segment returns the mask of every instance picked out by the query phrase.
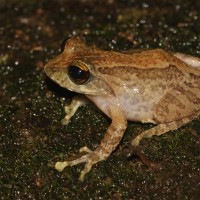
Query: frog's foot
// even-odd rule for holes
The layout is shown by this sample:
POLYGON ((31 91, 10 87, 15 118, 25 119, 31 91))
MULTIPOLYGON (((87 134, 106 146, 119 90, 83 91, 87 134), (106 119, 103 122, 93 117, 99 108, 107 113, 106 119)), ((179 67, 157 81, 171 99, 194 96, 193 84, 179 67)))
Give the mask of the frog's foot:
POLYGON ((62 125, 67 125, 69 122, 71 118, 75 113, 78 109, 80 107, 86 104, 87 104, 88 100, 84 97, 80 95, 81 96, 77 96, 73 98, 71 103, 70 105, 66 105, 64 108, 66 113, 66 115, 61 121, 62 125))
POLYGON ((152 161, 153 160, 148 159, 143 151, 138 147, 132 147, 128 153, 127 156, 128 158, 132 158, 134 156, 140 157, 139 158, 142 162, 144 164, 149 167, 153 169, 157 169, 160 168, 160 164, 152 161))
POLYGON ((98 152, 92 151, 86 147, 82 147, 80 150, 80 152, 87 152, 87 154, 77 159, 71 161, 57 162, 55 165, 55 169, 61 172, 63 171, 65 167, 70 166, 78 165, 78 164, 82 163, 86 163, 84 168, 81 172, 79 179, 81 181, 83 181, 85 176, 91 169, 94 164, 102 160, 104 160, 105 159, 96 153, 98 152))

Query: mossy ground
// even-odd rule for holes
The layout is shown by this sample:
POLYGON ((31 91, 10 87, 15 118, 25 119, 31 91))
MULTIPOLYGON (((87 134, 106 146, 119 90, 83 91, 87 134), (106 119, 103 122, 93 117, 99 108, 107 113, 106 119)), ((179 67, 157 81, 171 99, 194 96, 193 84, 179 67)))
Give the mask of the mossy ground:
POLYGON ((130 144, 131 139, 143 130, 150 128, 151 124, 134 123, 130 122, 124 137, 120 145, 110 158, 94 166, 83 183, 78 181, 78 177, 83 165, 68 168, 61 173, 57 172, 54 168, 55 162, 74 156, 78 153, 79 148, 86 145, 93 149, 97 146, 110 122, 108 118, 94 107, 89 105, 79 109, 68 126, 62 126, 60 121, 64 116, 63 104, 76 94, 62 89, 47 78, 42 69, 48 60, 58 54, 63 40, 73 35, 82 35, 88 42, 105 49, 125 50, 131 48, 152 48, 159 47, 172 51, 178 51, 194 55, 200 56, 200 1, 179 0, 147 1, 134 0, 127 1, 123 0, 95 1, 84 0, 30 1, 10 0, 9 3, 1 0, 0 7, 1 12, 0 19, 0 119, 0 199, 142 199, 197 199, 200 195, 200 127, 198 119, 183 127, 162 136, 144 140, 141 144, 141 147, 149 158, 156 162, 160 162, 161 169, 155 170, 145 166, 137 157, 129 161, 126 157, 126 152, 123 147, 130 144))

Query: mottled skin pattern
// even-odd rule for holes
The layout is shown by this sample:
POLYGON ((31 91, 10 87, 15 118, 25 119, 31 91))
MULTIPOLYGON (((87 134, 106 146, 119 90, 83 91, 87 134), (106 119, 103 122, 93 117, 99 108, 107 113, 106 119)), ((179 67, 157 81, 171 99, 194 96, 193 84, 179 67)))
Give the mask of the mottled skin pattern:
MULTIPOLYGON (((136 52, 132 51, 128 52, 118 52, 101 50, 93 46, 87 46, 81 38, 77 37, 73 37, 66 42, 64 51, 57 57, 49 61, 45 67, 45 71, 47 75, 61 86, 69 90, 84 94, 90 100, 112 120, 112 122, 100 144, 93 152, 86 147, 80 149, 81 152, 86 152, 86 154, 76 160, 60 162, 56 163, 56 169, 61 171, 67 166, 71 166, 86 162, 85 167, 80 176, 80 180, 83 180, 86 173, 90 171, 92 165, 107 158, 117 146, 122 138, 127 126, 127 120, 136 121, 140 121, 145 123, 150 122, 158 125, 145 131, 136 137, 132 142, 134 148, 138 146, 141 139, 163 134, 171 130, 174 130, 191 121, 200 114, 200 59, 182 54, 178 53, 169 53, 163 50, 159 49, 136 52), (69 66, 74 65, 85 65, 90 73, 89 79, 83 84, 78 84, 73 81, 68 72, 69 66)), ((65 106, 66 116, 61 123, 67 124, 69 120, 75 113, 79 106, 85 104, 85 99, 78 97, 73 100, 71 106, 65 106)))

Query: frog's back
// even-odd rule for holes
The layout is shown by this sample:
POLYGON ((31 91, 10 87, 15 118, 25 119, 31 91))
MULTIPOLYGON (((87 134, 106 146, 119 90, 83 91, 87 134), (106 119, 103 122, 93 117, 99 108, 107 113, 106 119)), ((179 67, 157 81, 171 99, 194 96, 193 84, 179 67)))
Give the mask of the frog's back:
POLYGON ((115 66, 109 67, 99 67, 98 69, 102 75, 103 78, 109 80, 111 87, 114 88, 115 96, 119 99, 128 120, 134 121, 151 122, 157 123, 160 121, 165 121, 176 120, 179 116, 190 115, 194 109, 199 109, 198 105, 191 104, 191 101, 198 102, 200 97, 199 95, 195 96, 193 95, 193 100, 184 100, 192 97, 191 96, 194 92, 200 94, 200 79, 199 70, 189 66, 171 54, 161 49, 157 49, 155 50, 150 50, 130 55, 134 61, 131 65, 126 65, 126 63, 122 61, 115 66), (184 106, 188 106, 191 108, 184 111, 179 111, 184 115, 177 114, 180 106, 182 110, 184 106), (161 111, 166 114, 164 117, 161 117, 161 111), (165 113, 170 109, 169 116, 165 113), (164 109, 159 109, 163 106, 160 104, 163 104, 164 109), (183 95, 179 95, 182 91, 183 95), (169 101, 173 102, 171 105, 169 101))
POLYGON ((198 68, 193 67, 189 65, 178 57, 174 54, 170 52, 168 52, 162 49, 157 49, 138 51, 122 52, 108 51, 104 51, 98 52, 98 49, 94 49, 93 53, 96 52, 95 55, 97 56, 91 56, 91 52, 87 55, 90 60, 91 58, 91 63, 92 63, 98 68, 112 68, 113 71, 115 67, 133 67, 143 69, 153 68, 151 69, 160 68, 166 68, 172 65, 176 66, 176 67, 185 72, 191 73, 191 72, 195 74, 200 75, 200 66, 198 70, 198 68))

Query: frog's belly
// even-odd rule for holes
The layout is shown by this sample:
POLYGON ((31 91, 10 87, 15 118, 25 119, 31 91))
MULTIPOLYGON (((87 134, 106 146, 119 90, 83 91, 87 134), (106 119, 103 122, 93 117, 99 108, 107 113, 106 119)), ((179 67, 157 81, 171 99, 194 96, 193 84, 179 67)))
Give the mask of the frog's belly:
POLYGON ((143 97, 142 99, 141 96, 134 95, 134 97, 132 96, 126 97, 128 96, 117 96, 117 98, 113 96, 111 96, 107 98, 102 98, 94 96, 87 95, 88 98, 95 103, 98 108, 104 112, 107 116, 111 118, 109 109, 110 105, 115 105, 120 107, 124 114, 127 120, 131 121, 135 121, 147 123, 157 123, 154 119, 154 106, 159 100, 160 99, 153 97, 155 98, 150 97, 146 99, 149 101, 145 101, 143 97))
POLYGON ((144 101, 144 99, 137 97, 127 98, 121 97, 120 99, 120 103, 123 108, 123 110, 127 120, 132 121, 139 121, 145 123, 156 123, 156 121, 154 119, 154 107, 159 100, 160 99, 150 98, 149 97, 148 101, 144 101))
POLYGON ((132 121, 137 121, 145 123, 156 123, 156 121, 154 119, 154 113, 152 108, 151 105, 145 104, 136 104, 138 105, 133 105, 129 107, 126 107, 124 110, 125 115, 127 120, 132 121))

